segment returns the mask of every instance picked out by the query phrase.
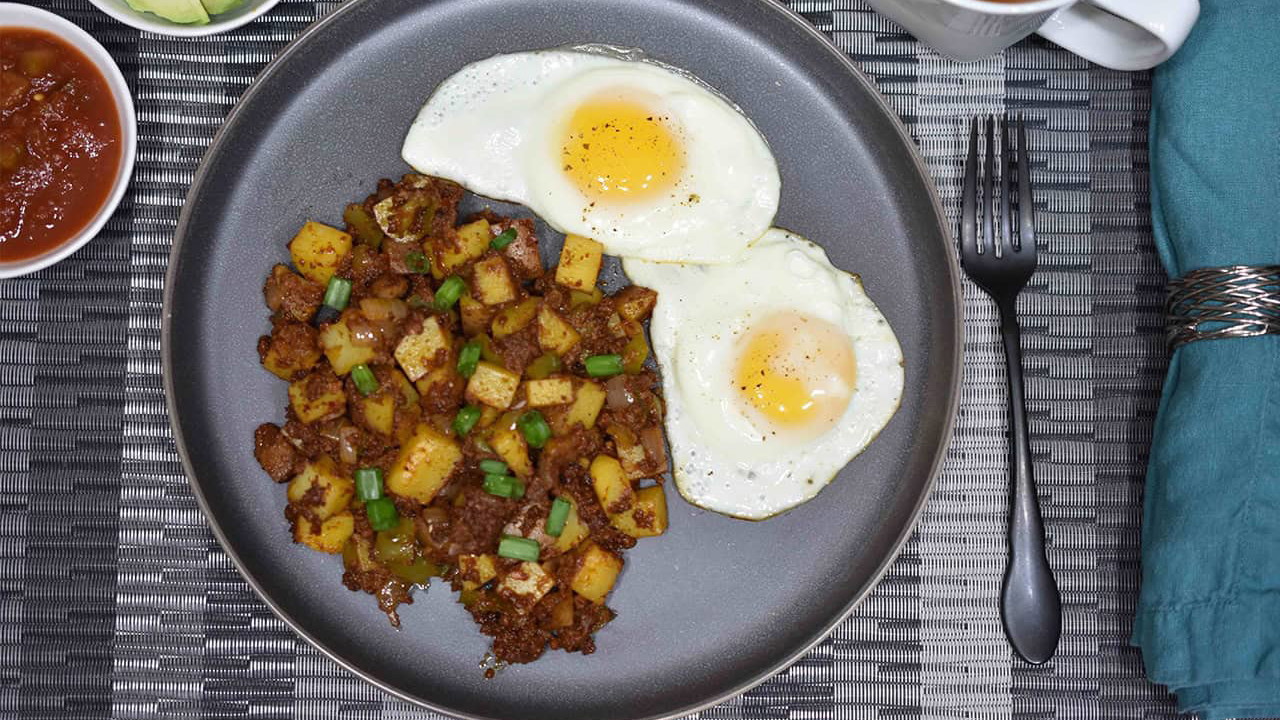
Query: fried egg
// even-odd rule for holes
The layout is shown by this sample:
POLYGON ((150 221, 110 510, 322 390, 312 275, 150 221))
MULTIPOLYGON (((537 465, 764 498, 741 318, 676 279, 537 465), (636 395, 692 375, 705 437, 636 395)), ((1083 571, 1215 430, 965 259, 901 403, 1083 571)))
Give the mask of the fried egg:
POLYGON ((437 87, 413 123, 403 143, 402 158, 420 172, 450 179, 481 195, 526 205, 559 231, 597 239, 610 254, 656 261, 721 263, 733 261, 771 225, 778 205, 780 182, 777 165, 764 138, 744 115, 700 81, 665 66, 591 48, 503 54, 466 66, 437 87))
POLYGON ((772 228, 734 264, 710 265, 664 264, 624 259, 624 270, 634 283, 657 290, 658 299, 651 323, 652 347, 663 374, 667 432, 677 488, 689 502, 716 512, 747 519, 765 519, 811 499, 883 429, 899 406, 904 384, 903 355, 891 327, 854 276, 833 267, 822 248, 789 232, 772 228))

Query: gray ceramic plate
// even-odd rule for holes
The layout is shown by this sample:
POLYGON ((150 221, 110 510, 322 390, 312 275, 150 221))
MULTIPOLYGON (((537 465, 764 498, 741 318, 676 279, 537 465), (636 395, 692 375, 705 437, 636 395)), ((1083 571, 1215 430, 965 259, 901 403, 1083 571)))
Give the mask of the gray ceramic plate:
MULTIPOLYGON (((843 618, 883 572, 912 527, 939 466, 953 420, 959 371, 958 280, 943 216, 909 139, 884 103, 846 58, 801 19, 765 0, 355 0, 313 27, 278 57, 245 95, 207 154, 188 197, 173 249, 165 297, 164 356, 168 399, 178 445, 194 488, 220 541, 267 603, 309 641, 353 671, 393 693, 442 711, 475 718, 655 718, 681 715, 739 693, 795 660, 843 618), (281 417, 286 386, 259 367, 253 346, 268 324, 259 289, 272 264, 288 260, 285 243, 307 218, 338 223, 342 206, 367 194, 378 179, 407 171, 398 155, 403 133, 434 85, 466 63, 501 52, 588 42, 643 48, 655 58, 690 70, 737 102, 767 136, 782 169, 783 189, 779 223, 822 244, 838 266, 857 272, 898 333, 907 360, 903 406, 879 439, 810 504, 760 524, 700 512, 670 491, 670 533, 638 544, 610 601, 619 617, 597 636, 598 650, 592 657, 555 652, 486 681, 476 665, 489 646, 445 587, 433 588, 402 610, 403 630, 393 631, 371 598, 340 586, 340 560, 291 545, 283 515, 284 491, 267 479, 250 454, 254 427, 281 417)), ((557 254, 558 237, 545 233, 547 259, 557 254)))

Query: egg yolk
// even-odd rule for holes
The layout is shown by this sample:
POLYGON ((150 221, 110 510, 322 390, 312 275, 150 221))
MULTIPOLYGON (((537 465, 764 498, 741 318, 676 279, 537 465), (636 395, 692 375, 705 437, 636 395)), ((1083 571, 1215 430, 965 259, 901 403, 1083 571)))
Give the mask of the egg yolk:
POLYGON ((738 339, 734 381, 738 399, 748 407, 766 436, 783 435, 800 439, 811 439, 831 429, 843 415, 855 389, 857 368, 854 352, 848 337, 839 327, 827 321, 793 312, 781 312, 770 316, 757 323, 738 339))
POLYGON ((644 104, 628 98, 601 96, 582 104, 569 117, 561 147, 562 168, 568 179, 586 198, 611 204, 626 204, 669 193, 680 177, 684 161, 684 154, 679 139, 669 126, 669 119, 644 104))

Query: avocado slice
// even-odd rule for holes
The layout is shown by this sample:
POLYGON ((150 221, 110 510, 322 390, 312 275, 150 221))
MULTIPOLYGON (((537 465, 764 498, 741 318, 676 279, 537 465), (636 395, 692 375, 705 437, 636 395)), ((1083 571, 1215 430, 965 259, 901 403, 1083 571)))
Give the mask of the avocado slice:
POLYGON ((245 0, 199 0, 209 15, 215 15, 230 11, 242 5, 245 0))
POLYGON ((127 4, 133 9, 140 12, 149 12, 176 23, 187 24, 207 24, 209 20, 209 15, 199 0, 126 0, 127 4))

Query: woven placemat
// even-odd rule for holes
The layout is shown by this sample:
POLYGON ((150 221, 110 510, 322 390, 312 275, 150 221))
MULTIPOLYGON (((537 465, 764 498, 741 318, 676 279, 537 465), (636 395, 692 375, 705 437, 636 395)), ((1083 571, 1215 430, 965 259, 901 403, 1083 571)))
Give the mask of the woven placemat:
MULTIPOLYGON (((953 447, 919 529, 877 589, 835 633, 796 665, 738 699, 701 713, 702 718, 1172 718, 1168 696, 1143 678, 1140 656, 1126 645, 1136 596, 1142 476, 1164 362, 1160 318, 1163 284, 1149 229, 1146 136, 1149 76, 1104 70, 1033 38, 986 62, 960 64, 938 57, 855 0, 791 3, 857 61, 911 128, 953 219, 958 206, 965 120, 978 112, 1023 111, 1034 130, 1040 229, 1048 247, 1021 307, 1035 463, 1066 613, 1062 645, 1051 664, 1036 668, 1015 661, 1002 635, 995 601, 1003 568, 1007 478, 1003 365, 992 303, 965 281, 966 361, 962 403, 953 447)), ((76 0, 40 3, 85 27, 109 47, 135 91, 140 127, 138 162, 131 191, 103 234, 70 260, 30 277, 0 281, 0 715, 7 717, 163 717, 366 718, 435 717, 383 694, 344 671, 298 638, 255 598, 208 531, 174 453, 162 396, 159 355, 161 292, 172 232, 196 164, 225 114, 273 53, 337 3, 288 0, 242 30, 207 39, 173 39, 132 31, 76 0)))

